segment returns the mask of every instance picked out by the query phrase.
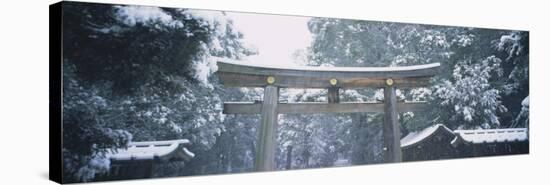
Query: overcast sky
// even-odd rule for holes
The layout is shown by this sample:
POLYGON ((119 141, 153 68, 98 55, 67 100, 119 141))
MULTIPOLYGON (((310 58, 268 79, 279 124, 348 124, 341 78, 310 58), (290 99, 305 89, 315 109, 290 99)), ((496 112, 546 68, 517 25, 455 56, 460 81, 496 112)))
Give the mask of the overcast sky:
POLYGON ((310 17, 288 16, 245 13, 227 12, 227 14, 233 21, 236 28, 244 34, 244 41, 258 49, 259 54, 248 58, 249 61, 268 65, 296 65, 291 56, 297 49, 304 49, 310 45, 312 40, 312 36, 307 27, 307 23, 310 17))

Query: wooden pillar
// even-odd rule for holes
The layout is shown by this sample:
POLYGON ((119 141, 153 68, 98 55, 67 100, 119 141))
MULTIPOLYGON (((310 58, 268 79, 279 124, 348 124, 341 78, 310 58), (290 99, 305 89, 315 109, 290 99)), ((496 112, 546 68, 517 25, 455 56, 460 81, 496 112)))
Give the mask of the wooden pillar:
POLYGON ((384 146, 384 156, 385 162, 402 162, 402 153, 400 145, 400 131, 396 107, 397 100, 396 95, 396 89, 393 85, 393 80, 389 79, 387 81, 387 85, 384 90, 384 124, 383 128, 384 146))
POLYGON ((272 85, 268 85, 264 90, 264 98, 262 106, 261 115, 261 123, 259 133, 259 141, 256 147, 257 148, 255 162, 255 167, 256 171, 268 171, 275 170, 276 167, 275 162, 276 136, 277 124, 278 113, 277 112, 278 100, 279 88, 272 85))
POLYGON ((337 103, 341 102, 340 101, 339 96, 339 88, 337 87, 329 87, 328 92, 328 102, 332 104, 337 103))

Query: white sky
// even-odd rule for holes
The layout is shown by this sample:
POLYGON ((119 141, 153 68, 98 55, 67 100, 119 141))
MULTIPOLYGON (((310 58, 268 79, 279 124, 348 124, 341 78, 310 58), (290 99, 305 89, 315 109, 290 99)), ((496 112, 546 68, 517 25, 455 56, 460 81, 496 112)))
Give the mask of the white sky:
POLYGON ((227 15, 232 19, 235 26, 240 32, 244 34, 244 42, 256 48, 260 54, 251 56, 246 60, 259 64, 274 65, 281 66, 296 65, 291 56, 298 49, 305 49, 311 44, 312 36, 307 27, 307 23, 311 17, 289 16, 273 15, 261 14, 245 13, 227 12, 227 15))

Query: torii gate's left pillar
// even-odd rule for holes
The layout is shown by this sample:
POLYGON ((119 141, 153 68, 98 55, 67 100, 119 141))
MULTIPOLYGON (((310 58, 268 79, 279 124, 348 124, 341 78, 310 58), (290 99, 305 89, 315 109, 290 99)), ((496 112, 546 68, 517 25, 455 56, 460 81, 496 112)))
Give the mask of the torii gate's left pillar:
POLYGON ((260 140, 256 147, 255 169, 258 171, 270 171, 276 169, 275 159, 276 139, 277 135, 278 117, 277 106, 278 108, 279 87, 271 85, 267 85, 264 90, 264 99, 262 104, 261 113, 261 123, 259 132, 259 136, 260 140))

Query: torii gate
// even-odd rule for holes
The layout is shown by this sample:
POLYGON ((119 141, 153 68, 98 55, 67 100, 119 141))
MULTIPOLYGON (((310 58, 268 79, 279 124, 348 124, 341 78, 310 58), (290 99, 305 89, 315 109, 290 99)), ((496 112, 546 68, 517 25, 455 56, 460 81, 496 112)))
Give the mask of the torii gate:
POLYGON ((397 102, 396 93, 396 88, 428 87, 430 78, 439 72, 440 63, 402 67, 310 67, 288 68, 257 66, 235 62, 219 61, 217 74, 224 85, 228 87, 264 87, 264 96, 262 102, 224 102, 223 114, 261 114, 261 126, 259 134, 259 141, 256 147, 255 166, 256 171, 268 171, 276 169, 275 160, 276 136, 278 114, 295 113, 344 113, 373 112, 384 113, 383 137, 384 141, 384 158, 386 162, 402 162, 402 155, 400 145, 400 132, 397 112, 408 112, 425 109, 424 102, 397 102), (278 101, 280 88, 328 88, 328 103, 323 103, 283 103, 278 101), (368 88, 384 88, 384 102, 339 102, 339 88, 368 88))

